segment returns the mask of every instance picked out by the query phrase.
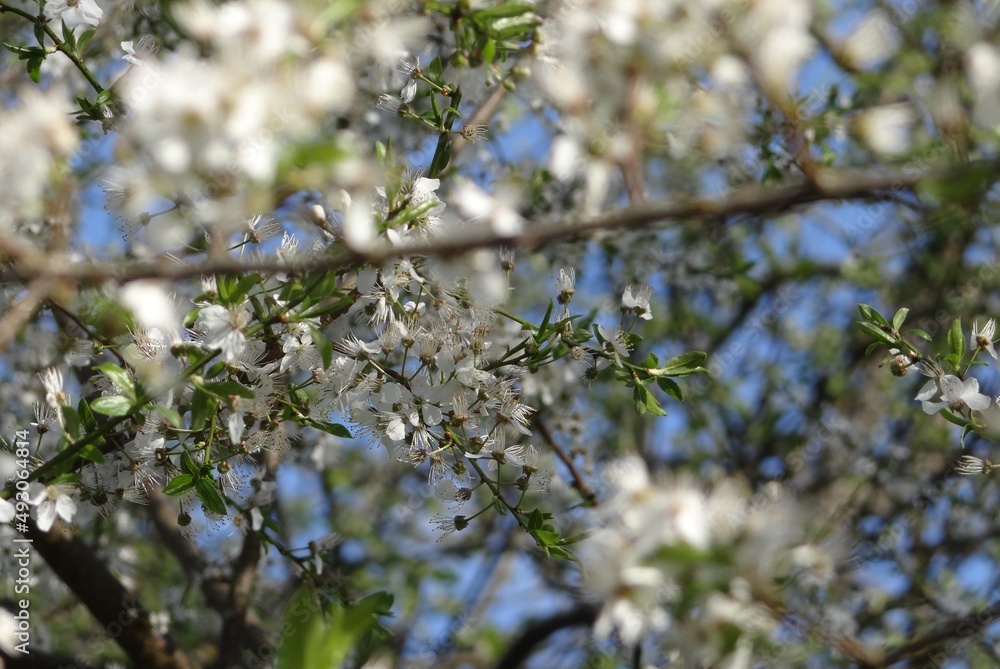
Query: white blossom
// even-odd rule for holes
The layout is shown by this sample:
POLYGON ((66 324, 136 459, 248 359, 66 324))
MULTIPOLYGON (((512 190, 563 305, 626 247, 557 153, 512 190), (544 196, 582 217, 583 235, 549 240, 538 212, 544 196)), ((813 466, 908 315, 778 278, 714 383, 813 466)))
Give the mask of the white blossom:
POLYGON ((246 338, 242 330, 248 325, 248 314, 242 309, 231 310, 219 305, 208 305, 200 310, 195 326, 195 330, 202 335, 202 344, 209 349, 221 349, 222 358, 227 362, 235 362, 246 347, 246 338))
POLYGON ((39 530, 46 533, 50 530, 57 516, 67 522, 70 522, 75 514, 77 509, 76 503, 70 495, 72 489, 64 485, 51 485, 45 486, 33 484, 34 493, 29 500, 36 510, 36 522, 39 530))
POLYGON ((98 27, 104 11, 98 6, 96 0, 46 0, 44 7, 44 16, 51 21, 61 20, 68 28, 73 29, 82 26, 98 27))
POLYGON ((932 379, 923 386, 916 399, 922 403, 922 408, 925 413, 932 415, 946 408, 955 411, 961 411, 966 408, 978 411, 984 411, 992 405, 989 397, 980 393, 978 380, 974 378, 969 378, 964 381, 953 375, 947 375, 938 380, 932 379), (934 397, 938 397, 938 401, 933 401, 934 397))

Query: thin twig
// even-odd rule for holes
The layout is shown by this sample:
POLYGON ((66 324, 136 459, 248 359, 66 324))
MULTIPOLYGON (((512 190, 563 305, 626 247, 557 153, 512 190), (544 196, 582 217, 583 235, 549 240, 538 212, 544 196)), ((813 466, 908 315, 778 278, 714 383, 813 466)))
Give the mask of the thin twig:
POLYGON ((573 480, 572 487, 577 490, 587 503, 592 507, 599 507, 599 501, 596 494, 588 485, 568 454, 556 441, 542 418, 537 413, 533 421, 534 425, 542 437, 559 459, 568 469, 573 480))

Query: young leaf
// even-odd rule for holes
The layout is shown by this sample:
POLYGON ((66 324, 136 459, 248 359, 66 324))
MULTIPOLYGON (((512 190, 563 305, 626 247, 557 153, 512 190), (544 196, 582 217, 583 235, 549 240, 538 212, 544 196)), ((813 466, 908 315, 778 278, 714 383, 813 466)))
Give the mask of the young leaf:
POLYGON ((44 56, 35 55, 28 58, 26 68, 30 79, 35 83, 40 83, 41 77, 40 69, 44 60, 44 56))
POLYGON ((96 33, 95 29, 91 28, 82 33, 77 42, 77 51, 79 55, 82 55, 90 41, 96 33))
POLYGON ((868 321, 857 321, 859 328, 868 335, 879 342, 888 346, 896 346, 896 341, 890 335, 877 326, 868 321))
POLYGON ((426 74, 428 79, 438 84, 442 84, 443 82, 442 75, 443 77, 443 65, 439 56, 436 56, 428 66, 426 74))
POLYGON ((532 11, 537 8, 533 2, 506 2, 494 7, 478 10, 472 16, 473 20, 479 21, 515 17, 532 11))
POLYGON ((235 381, 220 381, 222 382, 205 383, 202 388, 205 392, 224 400, 231 396, 238 396, 247 399, 253 399, 254 395, 252 390, 235 381))
POLYGON ((947 338, 949 350, 960 359, 963 357, 966 351, 966 344, 961 325, 961 317, 955 319, 948 333, 947 338))
POLYGON ((882 326, 888 327, 889 323, 885 319, 879 312, 869 305, 865 304, 858 304, 862 316, 865 321, 872 322, 882 326))
POLYGON ((182 425, 181 417, 177 410, 172 408, 154 405, 151 408, 165 417, 164 418, 170 423, 170 425, 176 428, 180 428, 182 425))
POLYGON ((667 377, 658 377, 656 380, 657 384, 665 393, 679 401, 683 401, 683 393, 681 387, 673 380, 667 377))
POLYGON ((487 38, 481 52, 482 57, 484 64, 489 64, 493 62, 497 49, 497 44, 495 40, 487 38))
POLYGON ((670 376, 684 376, 697 373, 708 373, 709 370, 701 366, 707 359, 707 353, 699 351, 692 351, 670 359, 665 362, 661 370, 662 374, 670 376))
POLYGON ((331 342, 326 338, 318 328, 310 326, 310 330, 312 342, 320 354, 324 369, 328 369, 332 361, 333 350, 331 342))
POLYGON ((892 322, 892 328, 898 331, 904 323, 908 313, 909 309, 904 307, 899 309, 894 316, 892 322))
POLYGON ((636 383, 633 390, 633 401, 636 412, 640 414, 649 413, 656 416, 666 416, 667 414, 661 407, 656 399, 642 383, 636 383))
POLYGON ((194 486, 197 495, 204 505, 207 510, 220 515, 227 515, 227 508, 224 500, 220 494, 215 488, 214 481, 211 477, 201 477, 196 480, 194 486))
POLYGON ((347 428, 341 424, 318 421, 309 423, 314 427, 332 435, 347 439, 349 439, 353 436, 347 428))
POLYGON ((194 487, 195 483, 195 478, 189 474, 179 474, 172 479, 163 489, 164 494, 172 496, 179 496, 194 487))
POLYGON ((131 375, 126 371, 117 365, 109 362, 97 366, 96 369, 105 375, 114 386, 120 390, 127 396, 131 398, 135 398, 135 390, 134 381, 131 375))
POLYGON ((128 414, 131 408, 131 402, 126 397, 118 395, 99 397, 90 403, 91 409, 95 412, 105 415, 112 416, 123 416, 128 414))
POLYGON ((198 466, 191 457, 186 450, 181 453, 181 468, 184 472, 196 477, 199 473, 199 468, 198 466))

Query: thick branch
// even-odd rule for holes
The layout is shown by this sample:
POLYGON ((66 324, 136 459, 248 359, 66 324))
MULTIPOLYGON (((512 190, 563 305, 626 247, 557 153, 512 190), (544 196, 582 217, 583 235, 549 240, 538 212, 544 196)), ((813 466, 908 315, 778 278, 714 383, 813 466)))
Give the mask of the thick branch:
POLYGON ((229 592, 228 606, 224 614, 223 627, 220 640, 217 666, 221 669, 226 669, 238 663, 244 642, 247 625, 247 616, 261 550, 260 541, 256 532, 248 529, 241 552, 234 565, 229 592))
POLYGON ((94 665, 86 663, 75 657, 52 655, 32 649, 28 654, 15 653, 11 655, 5 652, 0 652, 0 665, 8 669, 97 669, 106 665, 94 665))
POLYGON ((932 649, 946 643, 958 643, 967 641, 981 632, 1000 617, 1000 603, 996 603, 980 611, 973 612, 962 617, 948 622, 925 635, 885 653, 880 662, 870 665, 873 668, 887 668, 907 658, 932 649))
POLYGON ((53 289, 53 285, 57 283, 46 279, 39 279, 32 282, 26 293, 12 304, 0 321, 0 353, 6 350, 14 340, 27 322, 31 320, 36 311, 46 300, 53 289))
POLYGON ((31 520, 24 535, 32 541, 31 548, 40 554, 56 574, 73 592, 130 658, 135 666, 152 669, 194 669, 192 662, 168 637, 157 634, 150 623, 149 613, 142 605, 112 574, 86 543, 65 523, 57 519, 49 532, 41 532, 31 520))
POLYGON ((474 250, 504 246, 534 250, 555 242, 584 238, 598 232, 631 230, 675 220, 769 214, 784 211, 796 206, 824 201, 874 198, 884 191, 908 191, 925 181, 948 177, 957 177, 982 168, 981 164, 970 167, 866 171, 829 169, 818 172, 812 180, 793 181, 776 187, 756 185, 734 190, 727 195, 654 203, 581 219, 575 215, 554 222, 529 222, 523 231, 515 235, 499 235, 484 225, 467 234, 455 234, 428 242, 394 246, 382 244, 363 250, 357 249, 331 256, 308 257, 298 261, 282 262, 270 259, 244 260, 230 257, 212 258, 196 264, 178 265, 174 260, 165 258, 152 262, 108 263, 74 263, 61 256, 30 251, 8 239, 0 238, 0 248, 14 260, 14 265, 0 274, 0 281, 23 281, 44 277, 68 279, 82 285, 96 284, 109 280, 128 281, 143 278, 178 280, 214 274, 297 272, 346 268, 363 263, 377 264, 392 258, 420 255, 452 257, 474 250))
MULTIPOLYGON (((157 491, 152 491, 149 496, 149 506, 150 516, 165 546, 178 560, 190 578, 200 583, 202 592, 209 606, 226 618, 234 596, 231 592, 231 587, 221 575, 208 573, 209 569, 208 561, 202 556, 194 543, 182 535, 176 522, 177 510, 170 498, 157 491)), ((242 646, 255 652, 268 651, 272 648, 260 619, 251 612, 244 612, 243 617, 243 625, 240 631, 242 646)))
POLYGON ((562 629, 592 625, 597 617, 597 609, 588 605, 582 605, 573 609, 541 620, 533 621, 526 624, 521 634, 512 644, 496 665, 496 669, 516 669, 525 662, 537 646, 543 643, 554 634, 562 629))

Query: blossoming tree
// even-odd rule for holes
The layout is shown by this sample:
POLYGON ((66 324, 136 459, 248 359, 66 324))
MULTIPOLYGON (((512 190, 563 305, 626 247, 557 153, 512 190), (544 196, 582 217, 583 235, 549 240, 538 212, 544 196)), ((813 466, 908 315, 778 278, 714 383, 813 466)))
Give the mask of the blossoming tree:
POLYGON ((990 3, 809 3, 804 0, 611 1, 595 0, 170 0, 0 0, 4 61, 0 121, 0 325, 2 436, 0 659, 13 667, 605 667, 992 666, 1000 662, 993 591, 999 568, 991 443, 1000 438, 994 319, 1000 308, 994 227, 1000 112, 1000 15, 990 3))

